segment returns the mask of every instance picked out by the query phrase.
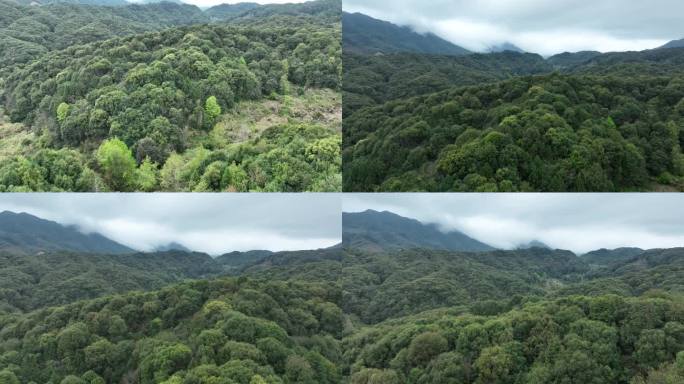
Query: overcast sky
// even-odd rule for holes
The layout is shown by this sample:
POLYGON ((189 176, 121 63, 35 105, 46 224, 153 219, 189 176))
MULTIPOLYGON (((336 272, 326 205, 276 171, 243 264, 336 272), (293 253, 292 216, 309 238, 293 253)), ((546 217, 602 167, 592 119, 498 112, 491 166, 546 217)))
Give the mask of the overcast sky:
POLYGON ((408 25, 421 32, 430 31, 465 48, 476 51, 483 51, 491 46, 508 41, 527 51, 548 55, 567 51, 574 52, 584 50, 613 51, 640 50, 658 47, 669 41, 684 38, 684 0, 651 0, 647 1, 631 0, 475 0, 343 0, 343 9, 348 12, 360 12, 370 16, 402 25, 408 25))
MULTIPOLYGON (((180 0, 183 2, 188 4, 192 4, 202 8, 222 4, 233 4, 245 2, 250 2, 262 4, 274 4, 297 3, 301 3, 309 0, 236 0, 180 0)), ((139 0, 127 0, 132 3, 139 2, 139 0)))
POLYGON ((495 247, 509 249, 537 239, 554 248, 570 250, 578 254, 602 248, 611 249, 628 246, 644 248, 684 247, 684 194, 678 194, 503 194, 405 194, 344 194, 342 205, 344 212, 359 212, 367 209, 386 210, 427 223, 436 223, 443 231, 457 230, 495 247))
POLYGON ((315 249, 335 245, 341 241, 340 197, 336 194, 206 194, 202 193, 184 194, 85 194, 68 193, 64 194, 0 194, 0 211, 26 212, 45 219, 79 226, 84 232, 98 232, 112 239, 135 249, 146 251, 171 242, 177 242, 190 249, 216 255, 232 251, 263 249, 276 251, 285 250, 315 249))

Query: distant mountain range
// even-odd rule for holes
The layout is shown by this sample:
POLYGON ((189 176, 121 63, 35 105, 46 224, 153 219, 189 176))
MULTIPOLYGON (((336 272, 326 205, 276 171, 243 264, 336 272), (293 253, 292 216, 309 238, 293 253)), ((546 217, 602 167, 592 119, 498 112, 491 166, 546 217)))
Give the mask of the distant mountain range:
POLYGON ((422 248, 442 250, 481 252, 494 250, 495 248, 472 238, 460 232, 456 231, 445 233, 441 231, 433 224, 427 224, 389 212, 380 212, 371 210, 358 213, 343 213, 342 219, 343 233, 343 245, 346 247, 380 251, 380 250, 397 249, 422 248))
POLYGON ((96 233, 84 233, 74 226, 66 226, 55 222, 42 219, 26 213, 17 213, 5 211, 0 214, 0 249, 13 249, 34 252, 63 250, 81 252, 108 254, 123 254, 136 252, 134 250, 96 233))
MULTIPOLYGON (((418 33, 410 27, 397 25, 387 21, 377 19, 361 13, 351 13, 343 12, 342 18, 343 28, 343 47, 346 52, 365 54, 411 53, 426 54, 453 55, 465 55, 473 53, 432 33, 418 33)), ((602 53, 593 51, 583 51, 574 53, 567 52, 549 57, 549 62, 558 67, 566 67, 585 62, 602 53)), ((505 42, 488 47, 484 52, 495 53, 509 51, 523 53, 524 50, 510 42, 505 42)), ((684 47, 684 39, 671 41, 656 49, 684 47)))
POLYGON ((343 30, 343 49, 347 51, 367 54, 409 52, 428 54, 463 55, 471 53, 467 50, 443 39, 431 33, 421 34, 408 27, 401 27, 388 22, 376 19, 360 13, 349 13, 343 12, 342 18, 343 30))

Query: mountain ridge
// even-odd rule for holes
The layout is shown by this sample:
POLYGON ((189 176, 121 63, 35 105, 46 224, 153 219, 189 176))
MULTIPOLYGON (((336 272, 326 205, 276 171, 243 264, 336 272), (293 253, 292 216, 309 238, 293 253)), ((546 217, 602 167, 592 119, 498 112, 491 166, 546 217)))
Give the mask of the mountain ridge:
POLYGON ((65 225, 54 221, 46 220, 24 212, 20 213, 9 211, 2 211, 0 215, 0 249, 18 249, 28 252, 51 251, 66 251, 87 252, 111 254, 124 254, 137 252, 135 250, 110 239, 100 233, 84 233, 75 226, 65 225))
POLYGON ((370 54, 382 54, 402 52, 412 52, 430 54, 465 55, 471 52, 444 39, 432 33, 421 34, 408 27, 404 27, 360 13, 351 13, 343 12, 342 17, 343 31, 343 46, 345 51, 355 51, 370 54))
POLYGON ((494 250, 495 248, 470 237, 458 231, 452 231, 448 233, 441 232, 435 224, 426 224, 414 219, 405 217, 386 211, 380 212, 372 210, 367 210, 363 212, 352 213, 342 212, 343 231, 342 236, 344 246, 348 247, 379 251, 380 250, 410 248, 421 248, 477 252, 494 250))

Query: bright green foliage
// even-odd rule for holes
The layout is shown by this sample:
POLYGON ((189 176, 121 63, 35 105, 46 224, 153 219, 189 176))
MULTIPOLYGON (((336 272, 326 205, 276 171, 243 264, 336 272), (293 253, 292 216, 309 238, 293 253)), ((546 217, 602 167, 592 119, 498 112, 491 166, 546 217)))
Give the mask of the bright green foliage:
MULTIPOLYGON (((113 138, 102 142, 96 153, 96 157, 99 164, 102 169, 104 179, 111 189, 117 191, 125 191, 129 190, 135 181, 134 177, 136 172, 136 164, 131 152, 128 148, 125 143, 120 140, 113 138)), ((149 180, 143 180, 144 183, 149 183, 149 180)), ((149 175, 143 175, 146 179, 149 175)))
POLYGON ((57 108, 57 119, 59 123, 62 123, 66 118, 68 114, 70 109, 69 104, 62 102, 57 108))
POLYGON ((211 121, 212 121, 218 117, 221 113, 221 108, 219 105, 215 96, 211 96, 206 100, 205 105, 205 113, 210 122, 211 121))
MULTIPOLYGON (((255 6, 232 13, 202 11, 191 5, 163 4, 102 9, 95 7, 90 14, 77 5, 63 5, 34 8, 38 14, 59 8, 74 25, 93 19, 91 29, 107 26, 102 33, 89 30, 76 37, 67 39, 58 32, 41 38, 67 41, 74 46, 37 56, 24 66, 1 68, 3 109, 11 119, 42 133, 41 140, 33 143, 37 149, 77 148, 87 164, 95 155, 94 150, 106 140, 116 138, 125 143, 142 169, 126 181, 104 169, 90 169, 88 176, 78 187, 87 190, 101 190, 91 171, 97 171, 110 190, 223 191, 227 190, 284 191, 339 191, 341 187, 340 153, 305 154, 309 145, 318 140, 341 136, 337 114, 341 105, 341 50, 338 0, 324 0, 304 4, 255 6), (287 93, 296 99, 321 94, 331 95, 335 104, 319 115, 319 103, 301 103, 289 111, 272 108, 287 93), (270 129, 276 131, 287 124, 325 127, 325 131, 315 135, 299 132, 260 136, 270 129), (262 102, 267 113, 246 126, 242 124, 241 106, 262 102), (164 177, 179 167, 179 162, 184 163, 181 179, 164 177), (147 158, 160 170, 159 184, 152 181, 152 169, 147 158), (164 30, 102 41, 109 37, 159 29, 164 30), (234 21, 230 25, 205 23, 226 17, 234 21), (195 26, 164 29, 165 26, 198 22, 195 26), (222 126, 212 136, 206 132, 218 122, 222 126), (227 118, 217 119, 225 111, 238 111, 227 118), (158 21, 148 15, 154 10, 160 12, 158 21), (283 152, 272 152, 275 146, 288 146, 283 152), (227 170, 233 164, 241 169, 234 172, 227 170), (313 154, 315 165, 305 163, 313 154)), ((55 185, 41 178, 33 157, 36 149, 26 146, 12 154, 22 158, 1 158, 0 175, 2 189, 15 191, 78 190, 76 185, 55 185)), ((8 12, 32 14, 29 7, 7 5, 8 12)), ((22 37, 41 35, 41 31, 25 31, 22 37)))
POLYGON ((138 186, 137 189, 141 191, 149 192, 154 191, 158 189, 159 181, 159 171, 156 165, 147 157, 136 171, 134 179, 138 186))

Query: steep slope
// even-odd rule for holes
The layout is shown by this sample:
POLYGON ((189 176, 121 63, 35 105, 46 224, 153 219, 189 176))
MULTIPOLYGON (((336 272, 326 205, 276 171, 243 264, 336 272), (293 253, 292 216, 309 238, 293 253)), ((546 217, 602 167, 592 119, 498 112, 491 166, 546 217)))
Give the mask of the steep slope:
POLYGON ((423 34, 418 33, 407 27, 400 27, 388 22, 380 20, 358 13, 351 14, 344 12, 342 16, 343 32, 343 49, 347 52, 353 52, 369 54, 382 53, 408 52, 428 54, 463 55, 470 53, 468 50, 453 44, 431 33, 423 34))
POLYGON ((263 17, 258 26, 246 22, 238 25, 199 25, 165 30, 78 46, 50 53, 3 76, 3 90, 0 94, 10 118, 44 137, 31 153, 0 159, 0 190, 25 191, 251 191, 339 191, 341 187, 340 157, 341 125, 341 51, 339 23, 325 23, 305 18, 293 26, 277 18, 263 17), (108 172, 102 157, 95 156, 100 148, 107 153, 116 152, 122 156, 126 172, 108 172))
POLYGON ((111 254, 119 254, 136 252, 134 250, 109 239, 97 233, 84 234, 72 226, 65 226, 55 222, 42 219, 26 213, 17 213, 5 211, 0 214, 0 249, 10 249, 33 253, 41 251, 55 251, 59 250, 111 254))
POLYGON ((403 217, 390 212, 379 212, 371 210, 358 213, 342 213, 343 231, 343 243, 345 247, 377 251, 395 249, 421 248, 460 251, 471 251, 478 252, 492 250, 495 248, 471 238, 460 232, 456 231, 445 233, 441 231, 433 224, 424 224, 416 220, 403 217))

